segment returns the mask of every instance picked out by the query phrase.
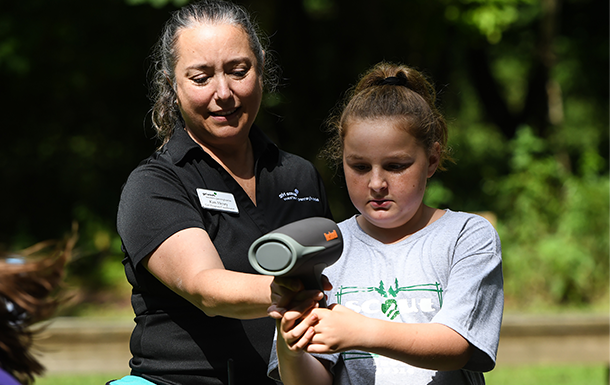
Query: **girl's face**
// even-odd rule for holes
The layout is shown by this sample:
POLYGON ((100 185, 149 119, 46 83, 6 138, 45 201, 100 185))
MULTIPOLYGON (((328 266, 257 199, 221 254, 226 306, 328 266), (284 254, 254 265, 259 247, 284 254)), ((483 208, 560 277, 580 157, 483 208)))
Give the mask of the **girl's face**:
POLYGON ((420 229, 423 209, 423 198, 428 178, 434 174, 439 162, 438 144, 428 153, 405 128, 405 123, 396 119, 382 119, 353 120, 347 124, 344 142, 343 163, 348 191, 352 202, 362 216, 357 219, 364 231, 373 236, 381 231, 392 230, 406 236, 420 229))
POLYGON ((257 60, 249 45, 248 37, 242 29, 228 24, 200 24, 192 28, 185 29, 180 32, 176 45, 178 60, 175 67, 177 100, 188 131, 197 142, 205 147, 209 146, 214 147, 242 143, 246 139, 260 107, 262 95, 262 80, 256 70, 257 60))

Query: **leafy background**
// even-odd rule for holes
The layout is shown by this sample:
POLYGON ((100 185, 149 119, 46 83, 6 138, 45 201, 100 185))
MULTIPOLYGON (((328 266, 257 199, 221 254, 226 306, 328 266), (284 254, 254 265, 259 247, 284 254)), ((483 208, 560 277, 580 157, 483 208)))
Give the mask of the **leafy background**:
MULTIPOLYGON (((382 60, 407 63, 429 74, 439 91, 440 105, 450 124, 450 143, 456 163, 432 178, 426 197, 428 203, 442 208, 483 213, 497 226, 503 245, 507 308, 514 311, 585 310, 608 309, 609 227, 608 1, 595 0, 380 0, 255 0, 239 2, 252 12, 270 39, 273 54, 283 71, 280 91, 265 97, 257 122, 279 146, 313 161, 325 179, 336 221, 354 214, 340 175, 317 156, 327 137, 322 125, 339 99, 365 69, 382 60)), ((63 239, 77 221, 80 236, 66 279, 73 296, 65 314, 82 314, 89 309, 128 305, 128 289, 122 272, 120 242, 115 229, 115 216, 121 186, 132 169, 155 149, 147 96, 148 54, 170 12, 188 1, 152 0, 111 0, 88 2, 72 0, 16 0, 0 2, 0 108, 3 120, 3 148, 0 152, 1 189, 0 248, 14 252, 46 239, 63 239)))

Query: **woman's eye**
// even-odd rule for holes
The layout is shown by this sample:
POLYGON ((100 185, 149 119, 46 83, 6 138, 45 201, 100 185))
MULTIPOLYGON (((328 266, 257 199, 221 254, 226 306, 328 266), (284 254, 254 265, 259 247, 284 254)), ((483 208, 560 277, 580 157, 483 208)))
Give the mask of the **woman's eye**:
POLYGON ((196 77, 192 78, 192 81, 198 84, 205 84, 208 80, 211 77, 207 76, 198 76, 200 77, 196 77))
POLYGON ((246 76, 248 71, 245 69, 241 69, 239 70, 235 70, 232 72, 233 76, 237 77, 238 78, 242 78, 246 76))

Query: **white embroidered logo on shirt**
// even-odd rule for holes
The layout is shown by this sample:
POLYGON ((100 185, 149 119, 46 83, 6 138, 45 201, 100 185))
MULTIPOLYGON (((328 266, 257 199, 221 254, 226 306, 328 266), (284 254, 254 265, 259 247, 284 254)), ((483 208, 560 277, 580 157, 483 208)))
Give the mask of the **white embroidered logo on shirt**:
POLYGON ((307 196, 309 197, 299 197, 299 191, 300 190, 296 189, 293 191, 283 192, 279 194, 279 198, 285 201, 290 201, 292 200, 301 202, 304 201, 308 201, 319 202, 319 198, 315 197, 307 196))
POLYGON ((436 297, 438 301, 439 310, 442 306, 443 296, 443 290, 438 283, 407 286, 399 286, 398 279, 395 279, 394 285, 386 289, 383 281, 380 281, 379 286, 371 287, 341 286, 336 294, 337 302, 361 314, 373 314, 381 311, 388 319, 393 320, 401 314, 415 313, 420 311, 426 313, 437 311, 433 305, 432 298, 436 297), (431 297, 418 298, 417 303, 415 298, 398 298, 399 292, 418 292, 429 293, 431 297), (358 295, 360 300, 363 301, 362 294, 358 293, 369 293, 375 297, 361 302, 349 300, 352 295, 358 295))

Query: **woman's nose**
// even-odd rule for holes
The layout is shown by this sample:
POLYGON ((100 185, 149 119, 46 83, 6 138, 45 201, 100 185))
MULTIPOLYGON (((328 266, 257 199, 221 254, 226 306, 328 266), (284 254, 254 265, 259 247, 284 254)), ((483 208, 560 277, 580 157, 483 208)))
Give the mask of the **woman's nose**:
POLYGON ((217 100, 225 100, 231 97, 232 93, 227 77, 222 76, 218 78, 217 82, 216 91, 215 95, 217 100))

